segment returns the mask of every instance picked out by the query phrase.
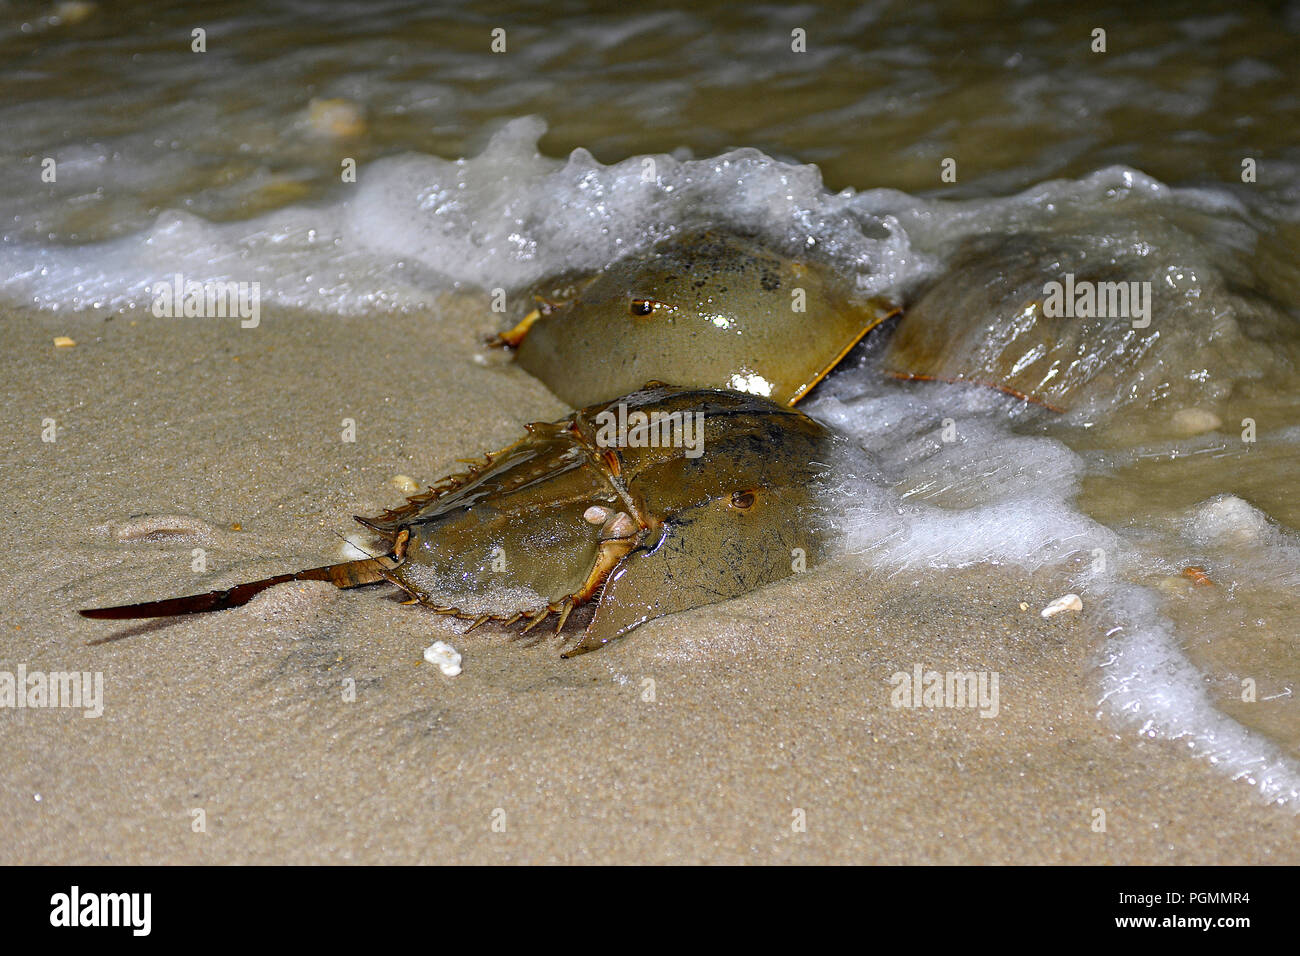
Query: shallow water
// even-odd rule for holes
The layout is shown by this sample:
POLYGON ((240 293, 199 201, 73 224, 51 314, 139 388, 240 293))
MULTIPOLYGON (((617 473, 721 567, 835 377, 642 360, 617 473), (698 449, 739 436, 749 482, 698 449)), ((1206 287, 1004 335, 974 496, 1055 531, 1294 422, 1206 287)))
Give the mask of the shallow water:
MULTIPOLYGON (((17 4, 0 32, 2 161, 20 173, 0 179, 0 301, 66 318, 67 334, 83 339, 106 317, 164 323, 148 314, 151 286, 180 272, 186 279, 260 282, 265 323, 291 311, 324 320, 432 312, 448 290, 487 303, 499 288, 517 313, 530 283, 551 274, 593 268, 703 221, 758 233, 784 252, 804 254, 842 275, 859 293, 914 304, 936 281, 990 289, 989 318, 1019 294, 1005 269, 961 257, 982 241, 1017 234, 1044 263, 1042 282, 1058 280, 1078 262, 1154 284, 1152 330, 1135 346, 1108 354, 1060 416, 971 386, 890 382, 878 375, 887 332, 878 333, 805 406, 867 453, 877 470, 846 482, 835 502, 846 553, 886 576, 997 564, 1069 580, 1102 638, 1090 677, 1099 711, 1127 719, 1129 731, 1174 740, 1254 785, 1263 797, 1300 807, 1297 622, 1300 575, 1300 279, 1299 6, 1171 5, 1136 16, 1122 5, 1075 14, 1038 2, 993 15, 981 4, 882 4, 739 11, 720 3, 661 4, 653 14, 609 6, 505 4, 487 13, 434 4, 376 4, 348 13, 330 5, 215 3, 195 14, 154 4, 87 5, 84 20, 45 4, 17 4), (1107 53, 1088 49, 1096 26, 1107 28, 1107 53), (808 53, 790 52, 793 29, 807 30, 808 53), (207 52, 191 52, 191 29, 207 29, 207 52), (57 182, 40 182, 44 158, 56 159, 57 182), (490 52, 495 27, 506 29, 506 53, 490 52), (1202 567, 1214 586, 1194 584, 1185 567, 1202 567), (956 159, 956 182, 940 179, 944 158, 956 159), (340 181, 347 159, 357 161, 356 183, 340 181), (1242 701, 1244 679, 1256 683, 1256 701, 1242 701), (1244 159, 1255 160, 1255 181, 1242 181, 1244 159)), ((240 348, 257 331, 217 319, 240 348)))

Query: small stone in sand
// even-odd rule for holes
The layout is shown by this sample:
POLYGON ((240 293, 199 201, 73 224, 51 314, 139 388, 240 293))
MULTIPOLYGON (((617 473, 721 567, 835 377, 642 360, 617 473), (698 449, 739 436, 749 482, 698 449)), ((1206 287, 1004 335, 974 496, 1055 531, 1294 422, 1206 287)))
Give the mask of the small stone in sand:
POLYGON ((53 341, 55 347, 73 347, 77 344, 75 340, 67 336, 56 336, 53 341))
POLYGON ((72 25, 83 21, 96 12, 96 4, 82 0, 66 0, 56 5, 54 11, 54 22, 64 25, 72 25))
POLYGON ((1192 582, 1189 578, 1182 576, 1174 576, 1170 575, 1161 578, 1157 586, 1163 591, 1173 594, 1184 592, 1192 586, 1192 582))
POLYGON ((462 671, 461 663, 462 657, 460 653, 448 643, 441 641, 436 641, 424 651, 424 659, 429 663, 438 666, 443 674, 450 677, 458 676, 462 671))
POLYGON ((339 552, 346 561, 358 560, 375 556, 363 547, 365 540, 361 535, 352 534, 344 537, 339 548, 339 552))
POLYGON ((1197 505, 1187 522, 1190 536, 1199 543, 1245 547, 1252 546, 1256 547, 1266 542, 1271 535, 1271 528, 1267 515, 1240 497, 1224 493, 1197 505))
POLYGON ((364 132, 366 124, 360 107, 346 99, 334 98, 327 99, 313 98, 309 104, 307 114, 308 124, 312 131, 318 134, 335 138, 347 138, 356 136, 364 132))
POLYGON ((1083 606, 1081 599, 1077 594, 1070 593, 1063 596, 1052 602, 1041 611, 1041 615, 1045 620, 1065 611, 1081 611, 1083 606))
POLYGON ((1212 412, 1198 407, 1188 407, 1177 410, 1172 417, 1172 423, 1175 430, 1186 435, 1196 435, 1212 431, 1218 428, 1222 423, 1220 418, 1212 412))
POLYGON ((404 474, 396 474, 389 480, 396 488, 405 494, 410 495, 416 494, 420 490, 418 484, 410 477, 404 474))

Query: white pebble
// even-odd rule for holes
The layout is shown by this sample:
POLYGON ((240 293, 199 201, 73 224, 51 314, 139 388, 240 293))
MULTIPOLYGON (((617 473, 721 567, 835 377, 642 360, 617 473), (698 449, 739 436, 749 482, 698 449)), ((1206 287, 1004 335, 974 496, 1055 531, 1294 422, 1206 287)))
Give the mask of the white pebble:
POLYGON ((338 139, 353 137, 365 132, 366 126, 364 115, 360 107, 356 104, 342 98, 315 98, 310 101, 307 111, 307 120, 309 128, 316 134, 338 139))
POLYGON ((1069 593, 1055 600, 1041 611, 1041 615, 1045 620, 1065 611, 1081 611, 1083 606, 1081 599, 1077 594, 1069 593))
POLYGON ((407 495, 413 495, 419 492, 420 486, 410 477, 404 474, 397 474, 390 479, 390 483, 407 495))
POLYGON ((597 505, 593 505, 584 511, 583 518, 589 523, 595 525, 603 525, 613 513, 610 509, 597 505))
POLYGON ((424 658, 428 663, 437 665, 443 674, 450 677, 458 676, 462 671, 462 655, 451 645, 443 641, 436 641, 424 651, 424 658))
POLYGON ((372 553, 364 548, 365 539, 363 535, 353 534, 345 537, 339 548, 339 552, 344 559, 349 561, 372 557, 372 553))
POLYGON ((86 0, 67 0, 56 4, 51 22, 55 24, 74 25, 83 21, 92 15, 96 9, 96 5, 86 0))
POLYGON ((1184 592, 1192 586, 1192 582, 1189 578, 1180 575, 1178 576, 1167 576, 1163 577, 1157 582, 1157 586, 1163 591, 1176 594, 1184 592))
POLYGON ((1198 543, 1234 546, 1257 546, 1267 541, 1271 531, 1267 515, 1243 499, 1229 494, 1217 496, 1202 503, 1195 508, 1188 522, 1189 535, 1198 543))
POLYGON ((1195 435, 1213 431, 1222 425, 1221 419, 1212 412, 1198 407, 1188 407, 1177 410, 1172 417, 1172 424, 1175 430, 1186 435, 1195 435))

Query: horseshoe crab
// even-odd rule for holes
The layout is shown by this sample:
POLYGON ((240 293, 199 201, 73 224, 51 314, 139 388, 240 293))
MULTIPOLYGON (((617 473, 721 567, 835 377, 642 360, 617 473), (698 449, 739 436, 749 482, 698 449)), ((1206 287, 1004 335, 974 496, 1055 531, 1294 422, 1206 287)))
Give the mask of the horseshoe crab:
POLYGON ((957 246, 943 274, 908 307, 881 355, 881 370, 896 377, 986 385, 1079 420, 1107 417, 1128 405, 1141 416, 1157 402, 1176 406, 1221 402, 1234 384, 1260 380, 1289 365, 1294 353, 1294 323, 1265 297, 1250 291, 1255 282, 1248 261, 1210 250, 1194 238, 1195 221, 1180 224, 1149 212, 1128 218, 1109 215, 1103 224, 1086 218, 1065 234, 1028 231, 969 239, 957 246))
POLYGON ((507 626, 523 621, 525 633, 555 614, 558 635, 574 609, 595 600, 595 612, 569 655, 591 651, 657 617, 731 598, 786 576, 820 555, 825 544, 814 517, 817 479, 825 470, 833 439, 825 428, 795 410, 756 396, 721 390, 690 390, 653 383, 623 398, 585 408, 557 422, 529 424, 527 437, 377 517, 357 519, 389 544, 385 555, 271 577, 206 594, 80 612, 91 618, 112 619, 164 616, 237 607, 265 588, 291 580, 324 580, 342 589, 389 580, 416 602, 479 625, 491 621, 507 626))
POLYGON ((752 239, 712 229, 682 233, 643 253, 626 256, 587 280, 550 286, 534 311, 492 344, 516 348, 516 361, 570 406, 582 407, 629 391, 652 379, 695 388, 724 388, 758 395, 793 406, 850 352, 866 334, 898 310, 880 300, 854 303, 821 266, 779 255, 752 239))
POLYGON ((984 385, 1061 413, 1071 406, 1085 386, 1099 375, 1115 375, 1106 365, 1137 365, 1156 338, 1121 317, 1053 317, 1045 307, 1045 282, 1069 273, 1081 288, 1090 284, 1122 287, 1127 302, 1129 284, 1120 268, 1095 262, 1074 244, 1026 234, 980 238, 959 247, 947 271, 909 307, 883 352, 880 366, 886 374, 903 379, 984 385))

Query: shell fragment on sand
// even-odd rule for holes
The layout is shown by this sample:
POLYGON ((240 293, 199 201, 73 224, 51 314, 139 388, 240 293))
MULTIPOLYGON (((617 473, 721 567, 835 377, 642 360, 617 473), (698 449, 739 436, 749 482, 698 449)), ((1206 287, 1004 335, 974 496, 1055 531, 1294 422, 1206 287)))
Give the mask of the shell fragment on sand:
POLYGON ((417 494, 421 490, 420 485, 409 476, 402 474, 397 474, 390 479, 390 483, 404 494, 409 495, 417 494))
POLYGON ((431 645, 424 651, 424 658, 428 663, 436 665, 445 676, 452 677, 458 676, 462 671, 462 656, 452 645, 440 640, 431 645))
POLYGON ((363 109, 357 104, 343 98, 312 98, 306 112, 306 122, 311 132, 320 136, 336 139, 344 139, 358 136, 366 132, 366 123, 363 109))
POLYGON ((1171 421, 1173 428, 1178 432, 1185 435, 1197 435, 1217 430, 1222 424, 1222 420, 1211 411, 1196 407, 1186 407, 1180 409, 1173 414, 1171 421))
POLYGON ((1079 595, 1071 593, 1063 596, 1052 602, 1041 611, 1041 616, 1046 619, 1066 611, 1081 611, 1083 606, 1079 595))
POLYGON ((367 547, 368 540, 366 535, 355 533, 344 536, 337 552, 347 561, 357 560, 374 557, 373 550, 367 547))

